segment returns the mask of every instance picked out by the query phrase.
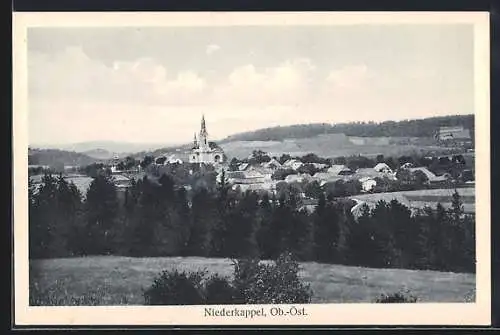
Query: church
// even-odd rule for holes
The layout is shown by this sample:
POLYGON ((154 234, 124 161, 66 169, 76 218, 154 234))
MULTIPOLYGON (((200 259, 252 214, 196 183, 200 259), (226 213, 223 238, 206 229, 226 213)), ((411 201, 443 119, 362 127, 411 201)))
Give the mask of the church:
POLYGON ((217 164, 224 163, 224 153, 222 149, 214 142, 210 142, 208 139, 208 133, 206 127, 205 119, 203 114, 201 122, 201 128, 198 137, 195 132, 193 146, 190 154, 189 161, 191 163, 217 164))

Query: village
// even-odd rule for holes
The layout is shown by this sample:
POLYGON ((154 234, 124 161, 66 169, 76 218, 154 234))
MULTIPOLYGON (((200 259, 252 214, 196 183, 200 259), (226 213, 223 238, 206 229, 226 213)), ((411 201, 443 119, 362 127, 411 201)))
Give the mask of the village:
MULTIPOLYGON (((178 149, 173 152, 166 152, 155 157, 147 156, 140 159, 127 158, 123 159, 116 157, 106 162, 84 167, 72 166, 65 166, 63 175, 68 181, 72 181, 84 196, 96 172, 103 171, 110 175, 118 191, 122 193, 130 187, 133 180, 137 181, 145 176, 153 180, 157 179, 164 173, 177 176, 177 182, 189 192, 200 183, 209 188, 213 188, 222 181, 235 191, 252 191, 278 196, 284 192, 294 191, 300 199, 302 208, 312 212, 316 206, 319 193, 341 197, 351 198, 357 204, 352 209, 353 214, 359 215, 361 207, 366 204, 370 207, 375 207, 379 200, 396 200, 415 211, 426 206, 432 206, 441 201, 445 207, 452 204, 444 198, 450 198, 451 192, 457 189, 470 201, 464 203, 465 212, 474 214, 474 150, 463 150, 463 154, 436 156, 390 158, 379 155, 374 159, 361 156, 349 157, 323 158, 311 153, 302 157, 292 157, 286 154, 276 154, 255 150, 249 157, 241 159, 234 157, 228 158, 221 147, 209 139, 205 119, 203 115, 199 132, 195 133, 191 150, 182 152, 178 149)), ((442 127, 436 135, 437 140, 444 146, 462 147, 469 144, 471 139, 469 132, 462 127, 442 127)), ((40 184, 43 176, 42 171, 50 170, 49 166, 29 166, 32 172, 31 177, 35 185, 40 184)))

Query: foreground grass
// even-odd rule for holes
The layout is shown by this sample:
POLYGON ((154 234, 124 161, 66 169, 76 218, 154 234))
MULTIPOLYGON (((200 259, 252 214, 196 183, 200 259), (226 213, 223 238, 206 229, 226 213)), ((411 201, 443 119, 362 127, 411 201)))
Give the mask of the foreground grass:
MULTIPOLYGON (((206 269, 210 272, 230 277, 233 269, 230 260, 192 257, 136 258, 109 256, 90 257, 31 261, 33 290, 39 301, 31 300, 30 304, 45 305, 138 305, 144 304, 143 291, 149 287, 159 272, 165 269, 195 270, 206 269)), ((408 290, 422 302, 455 302, 474 301, 475 276, 471 274, 464 274, 393 269, 374 269, 314 263, 301 263, 302 269, 300 275, 304 281, 310 284, 314 293, 312 303, 371 302, 384 293, 392 293, 402 290, 408 290)))

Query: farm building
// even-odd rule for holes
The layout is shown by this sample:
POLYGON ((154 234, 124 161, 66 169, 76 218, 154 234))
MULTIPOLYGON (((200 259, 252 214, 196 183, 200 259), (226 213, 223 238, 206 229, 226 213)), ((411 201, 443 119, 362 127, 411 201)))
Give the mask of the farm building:
POLYGON ((470 131, 462 126, 458 126, 454 127, 441 127, 438 132, 437 136, 440 141, 457 140, 470 140, 471 138, 470 131))

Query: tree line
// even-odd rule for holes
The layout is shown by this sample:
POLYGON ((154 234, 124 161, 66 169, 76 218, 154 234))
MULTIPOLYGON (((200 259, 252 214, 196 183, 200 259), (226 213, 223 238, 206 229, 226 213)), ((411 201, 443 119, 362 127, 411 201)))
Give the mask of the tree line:
POLYGON ((474 114, 468 115, 454 115, 421 119, 396 121, 372 122, 356 122, 336 124, 329 124, 325 123, 315 124, 305 124, 288 126, 280 127, 282 126, 261 129, 254 131, 242 133, 228 137, 222 142, 233 141, 281 141, 285 139, 298 138, 307 138, 325 134, 342 133, 347 136, 362 137, 434 137, 440 127, 449 126, 462 126, 470 131, 473 139, 474 123, 474 114))
POLYGON ((356 220, 351 213, 352 203, 330 195, 319 194, 319 202, 312 214, 301 207, 300 200, 293 192, 276 196, 251 192, 241 193, 230 189, 223 176, 214 191, 199 187, 191 196, 168 175, 164 174, 157 180, 151 180, 146 177, 137 181, 126 191, 118 191, 107 175, 95 176, 84 198, 73 183, 69 183, 62 177, 44 176, 42 185, 36 189, 33 183, 29 182, 29 215, 30 258, 66 257, 90 255, 164 256, 188 256, 274 259, 284 252, 291 252, 298 260, 372 267, 422 269, 464 272, 475 272, 475 218, 464 214, 460 196, 456 192, 451 210, 445 210, 440 204, 434 209, 428 208, 415 215, 406 207, 395 201, 389 203, 381 202, 374 208, 365 207, 361 216, 356 220))

